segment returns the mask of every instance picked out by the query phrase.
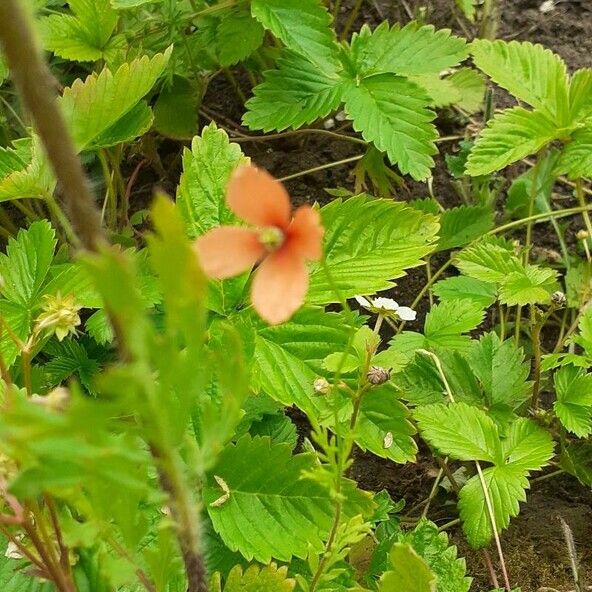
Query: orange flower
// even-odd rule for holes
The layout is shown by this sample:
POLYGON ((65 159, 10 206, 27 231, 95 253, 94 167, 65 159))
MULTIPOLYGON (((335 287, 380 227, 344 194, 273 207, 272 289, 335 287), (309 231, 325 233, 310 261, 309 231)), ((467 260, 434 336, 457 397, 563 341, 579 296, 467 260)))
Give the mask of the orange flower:
POLYGON ((195 241, 195 247, 205 273, 211 278, 224 279, 240 274, 260 262, 253 279, 251 294, 252 304, 261 317, 271 324, 277 324, 287 320, 303 303, 308 287, 307 260, 319 260, 322 253, 323 230, 318 212, 307 205, 299 207, 291 218, 290 198, 283 185, 268 173, 248 164, 238 168, 231 177, 227 190, 227 202, 230 209, 252 227, 223 226, 210 231, 195 241))

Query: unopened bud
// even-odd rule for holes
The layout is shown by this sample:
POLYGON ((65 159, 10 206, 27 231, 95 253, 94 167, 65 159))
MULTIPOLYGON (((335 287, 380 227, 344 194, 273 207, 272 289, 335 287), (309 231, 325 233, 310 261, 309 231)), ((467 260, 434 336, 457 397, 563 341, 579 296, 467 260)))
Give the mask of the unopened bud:
POLYGON ((390 379, 391 375, 391 369, 387 369, 383 367, 377 366, 372 366, 369 370, 367 376, 368 381, 374 385, 380 385, 386 383, 390 379))
POLYGON ((567 302, 567 300, 566 296, 563 292, 559 291, 556 291, 552 294, 551 299, 553 304, 557 307, 561 308, 565 306, 567 302))
POLYGON ((579 240, 585 240, 589 238, 589 232, 586 230, 582 229, 577 232, 576 237, 579 240))
POLYGON ((329 393, 331 389, 331 385, 325 378, 319 377, 314 380, 313 384, 313 388, 315 393, 321 395, 325 395, 329 393))

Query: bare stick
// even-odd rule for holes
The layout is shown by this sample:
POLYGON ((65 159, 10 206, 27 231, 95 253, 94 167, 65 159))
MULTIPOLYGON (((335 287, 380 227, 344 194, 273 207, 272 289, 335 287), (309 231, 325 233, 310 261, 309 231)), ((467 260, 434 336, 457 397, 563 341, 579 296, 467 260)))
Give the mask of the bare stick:
POLYGON ((60 183, 64 202, 82 246, 91 251, 95 250, 104 238, 99 215, 80 161, 69 133, 63 116, 56 101, 56 94, 49 71, 42 57, 33 34, 28 17, 17 0, 1 0, 0 5, 0 43, 6 55, 11 74, 20 91, 25 104, 32 116, 54 171, 60 183))

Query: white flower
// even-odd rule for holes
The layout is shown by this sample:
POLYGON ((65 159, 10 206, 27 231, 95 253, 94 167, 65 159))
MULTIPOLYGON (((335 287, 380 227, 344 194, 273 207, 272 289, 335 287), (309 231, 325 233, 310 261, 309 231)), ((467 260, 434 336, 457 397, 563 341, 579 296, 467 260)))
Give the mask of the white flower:
POLYGON ((553 11, 556 7, 556 1, 554 0, 545 0, 539 7, 539 11, 542 13, 547 13, 553 11))
POLYGON ((416 319, 417 313, 409 307, 401 306, 394 300, 389 298, 379 297, 372 300, 362 296, 355 296, 355 300, 364 308, 370 311, 387 316, 396 317, 404 321, 412 321, 416 319))
POLYGON ((5 553, 5 557, 9 559, 22 559, 23 556, 18 547, 13 541, 9 541, 5 553))

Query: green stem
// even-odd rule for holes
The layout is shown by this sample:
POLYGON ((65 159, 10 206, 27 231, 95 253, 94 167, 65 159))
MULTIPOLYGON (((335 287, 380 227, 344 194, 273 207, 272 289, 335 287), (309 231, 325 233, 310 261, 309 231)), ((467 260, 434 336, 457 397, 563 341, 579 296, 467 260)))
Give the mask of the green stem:
POLYGON ((350 30, 357 18, 364 0, 356 0, 356 2, 352 9, 348 18, 344 26, 344 28, 340 36, 340 39, 343 40, 347 39, 350 30))
POLYGON ((531 402, 531 409, 534 410, 538 409, 539 399, 542 351, 541 348, 541 331, 547 315, 541 315, 541 318, 537 318, 537 308, 532 304, 530 308, 531 328, 531 333, 533 352, 532 372, 533 384, 533 388, 531 402))

